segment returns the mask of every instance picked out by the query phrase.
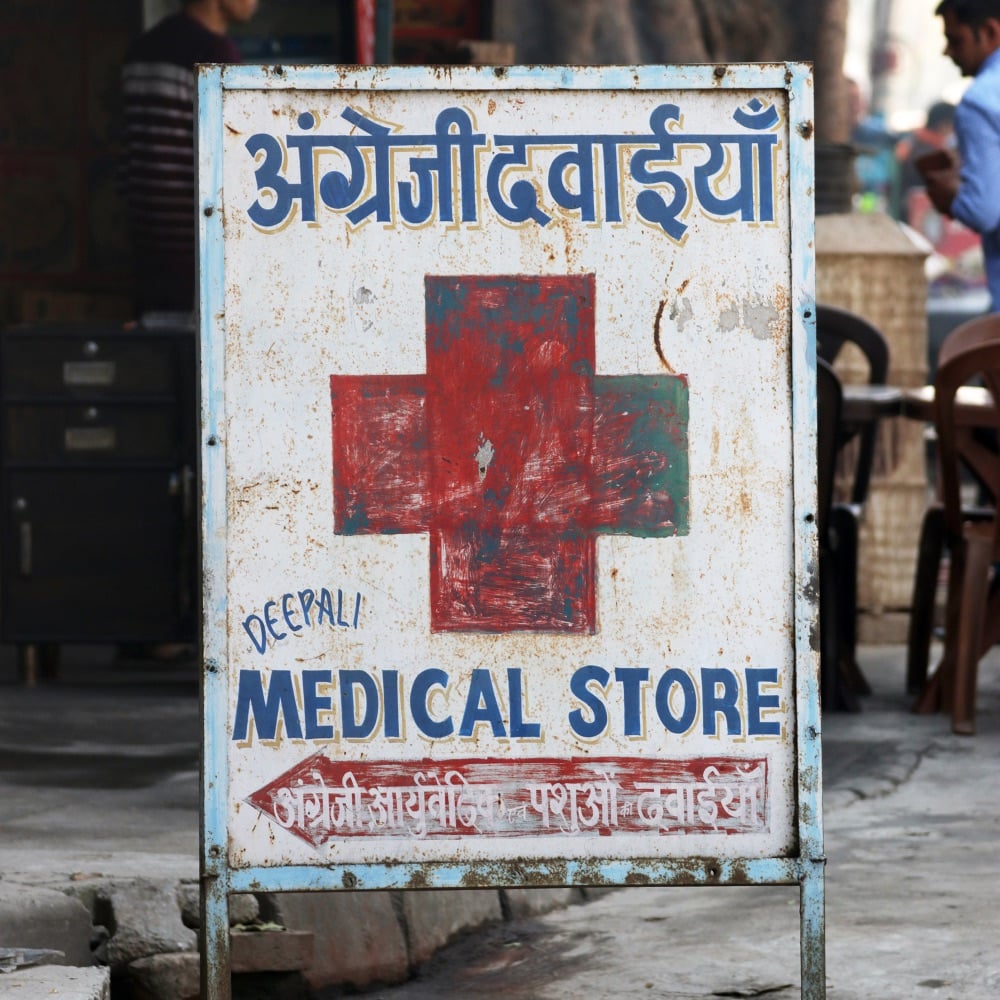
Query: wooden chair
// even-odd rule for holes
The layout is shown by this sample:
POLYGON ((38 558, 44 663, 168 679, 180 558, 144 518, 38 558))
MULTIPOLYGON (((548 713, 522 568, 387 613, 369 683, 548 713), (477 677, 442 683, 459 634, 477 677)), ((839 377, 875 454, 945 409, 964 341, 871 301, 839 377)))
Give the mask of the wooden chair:
MULTIPOLYGON (((955 420, 956 395, 960 387, 977 378, 990 390, 995 402, 1000 400, 1000 340, 989 340, 957 353, 949 353, 935 377, 935 426, 937 433, 940 503, 944 542, 951 554, 945 620, 945 653, 936 673, 925 686, 915 709, 921 711, 949 710, 954 733, 971 734, 975 729, 975 698, 978 663, 984 653, 1000 638, 1000 588, 994 585, 993 565, 1000 561, 1000 525, 995 506, 977 511, 977 516, 971 518, 961 502, 960 490, 962 465, 974 462, 982 485, 994 501, 1000 493, 1000 455, 986 447, 970 456, 971 440, 965 440, 955 420)), ((992 429, 1000 431, 1000 416, 995 405, 991 412, 992 429)))
POLYGON ((837 584, 838 570, 838 535, 832 530, 831 519, 833 507, 834 482, 840 442, 840 428, 842 389, 839 378, 830 365, 822 359, 817 358, 817 522, 819 546, 819 609, 822 700, 825 710, 857 709, 849 684, 845 685, 842 670, 841 641, 842 637, 839 606, 840 590, 837 584))
MULTIPOLYGON (((946 542, 946 530, 943 506, 940 500, 928 507, 921 526, 908 631, 906 685, 909 693, 918 694, 923 690, 927 677, 930 646, 933 632, 938 580, 946 542)), ((1000 341, 1000 314, 989 314, 968 321, 955 328, 942 343, 937 359, 938 371, 959 354, 983 344, 1000 341)), ((989 491, 976 467, 982 464, 988 469, 992 463, 992 456, 972 428, 955 428, 955 442, 961 460, 980 485, 989 491)), ((990 521, 993 516, 992 506, 972 505, 963 508, 963 519, 969 521, 990 521)))
MULTIPOLYGON (((857 434, 849 478, 848 498, 846 502, 834 503, 831 509, 831 529, 836 535, 835 566, 839 620, 841 669, 846 686, 861 694, 869 693, 869 687, 856 662, 857 628, 857 580, 859 527, 869 490, 878 428, 875 421, 865 425, 857 434)), ((867 363, 869 384, 885 384, 890 360, 888 344, 879 330, 865 319, 851 312, 830 306, 819 305, 817 309, 816 335, 818 357, 833 366, 845 345, 852 344, 860 350, 867 363)), ((842 428, 838 451, 850 442, 853 432, 844 433, 842 428)))

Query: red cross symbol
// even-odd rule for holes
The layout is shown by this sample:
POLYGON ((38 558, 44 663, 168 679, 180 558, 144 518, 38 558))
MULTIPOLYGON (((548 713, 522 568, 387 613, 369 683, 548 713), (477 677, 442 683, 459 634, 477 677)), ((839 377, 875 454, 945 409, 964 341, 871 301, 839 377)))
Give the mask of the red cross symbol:
POLYGON ((590 633, 596 631, 596 536, 605 532, 653 538, 688 533, 687 382, 683 375, 595 375, 594 275, 535 277, 426 277, 426 375, 332 375, 334 528, 339 535, 424 532, 430 535, 430 618, 432 631, 512 632, 521 630, 590 633))

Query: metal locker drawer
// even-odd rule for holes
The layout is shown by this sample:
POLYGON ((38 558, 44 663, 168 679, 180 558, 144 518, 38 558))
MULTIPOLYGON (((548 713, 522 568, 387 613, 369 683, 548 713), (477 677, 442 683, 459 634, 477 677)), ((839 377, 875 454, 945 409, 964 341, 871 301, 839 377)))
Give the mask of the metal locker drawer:
POLYGON ((2 389, 5 396, 64 396, 69 398, 132 395, 170 395, 177 391, 176 351, 170 340, 147 335, 64 336, 34 332, 21 335, 6 334, 3 345, 2 389))
POLYGON ((40 463, 56 465, 76 465, 145 461, 175 461, 178 451, 179 432, 176 406, 168 404, 10 404, 5 409, 5 461, 13 463, 40 463))

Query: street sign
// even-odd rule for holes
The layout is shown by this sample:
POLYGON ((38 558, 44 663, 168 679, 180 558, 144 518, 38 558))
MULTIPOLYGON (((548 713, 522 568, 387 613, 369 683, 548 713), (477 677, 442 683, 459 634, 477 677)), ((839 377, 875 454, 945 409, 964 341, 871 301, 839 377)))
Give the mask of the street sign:
POLYGON ((795 883, 803 885, 803 996, 822 996, 822 854, 816 642, 811 81, 802 65, 514 69, 213 67, 201 69, 199 98, 204 546, 206 930, 217 954, 226 947, 219 902, 229 891, 506 885, 795 883))

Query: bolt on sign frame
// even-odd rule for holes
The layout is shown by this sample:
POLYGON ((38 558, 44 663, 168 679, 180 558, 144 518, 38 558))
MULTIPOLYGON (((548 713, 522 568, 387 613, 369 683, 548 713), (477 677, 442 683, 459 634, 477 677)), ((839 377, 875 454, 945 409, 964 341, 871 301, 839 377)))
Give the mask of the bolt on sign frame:
POLYGON ((201 67, 198 99, 204 583, 203 973, 209 998, 229 997, 228 895, 233 892, 510 886, 799 884, 803 997, 825 996, 824 898, 817 637, 812 82, 804 64, 621 68, 201 67))

